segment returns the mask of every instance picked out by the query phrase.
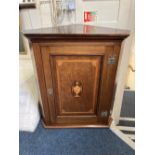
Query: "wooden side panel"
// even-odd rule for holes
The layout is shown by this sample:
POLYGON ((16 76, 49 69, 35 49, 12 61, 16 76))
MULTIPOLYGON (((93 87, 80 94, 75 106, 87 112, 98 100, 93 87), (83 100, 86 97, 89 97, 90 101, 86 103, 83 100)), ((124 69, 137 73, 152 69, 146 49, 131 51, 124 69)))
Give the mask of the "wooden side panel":
POLYGON ((118 61, 120 49, 120 45, 119 44, 117 45, 112 46, 114 47, 109 47, 105 55, 105 59, 103 65, 101 79, 101 85, 99 99, 99 103, 98 116, 99 120, 107 124, 109 120, 110 114, 111 114, 110 112, 113 104, 113 100, 115 88, 115 82, 116 72, 118 61), (108 60, 110 56, 114 56, 115 58, 115 63, 110 64, 109 62, 108 64, 108 60))
POLYGON ((39 85, 40 91, 42 102, 42 106, 44 111, 44 115, 42 116, 44 116, 43 120, 44 118, 44 122, 46 125, 50 125, 51 121, 50 112, 51 114, 50 110, 47 96, 46 90, 46 86, 44 74, 44 69, 42 61, 42 57, 39 44, 35 43, 32 44, 33 50, 34 58, 37 74, 39 85))
POLYGON ((50 56, 47 49, 45 48, 47 47, 42 47, 41 50, 42 60, 43 62, 44 74, 46 86, 46 90, 45 92, 47 95, 48 102, 50 110, 50 113, 51 123, 55 123, 56 122, 56 118, 55 103, 56 102, 54 94, 51 94, 51 96, 48 92, 48 90, 52 89, 53 92, 53 90, 54 84, 52 84, 56 81, 53 81, 52 75, 53 77, 54 75, 53 76, 54 72, 51 67, 50 64, 50 56))

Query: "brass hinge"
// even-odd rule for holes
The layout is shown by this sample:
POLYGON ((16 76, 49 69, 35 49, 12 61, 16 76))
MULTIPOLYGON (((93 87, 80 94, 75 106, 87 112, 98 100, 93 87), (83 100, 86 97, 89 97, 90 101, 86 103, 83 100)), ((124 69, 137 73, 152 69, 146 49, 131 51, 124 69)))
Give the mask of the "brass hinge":
POLYGON ((48 95, 53 95, 53 90, 54 89, 51 88, 47 89, 48 95))
POLYGON ((102 111, 101 113, 101 117, 107 117, 108 115, 108 111, 102 111))
POLYGON ((116 56, 115 55, 113 56, 109 56, 108 60, 108 64, 115 64, 116 62, 116 56))

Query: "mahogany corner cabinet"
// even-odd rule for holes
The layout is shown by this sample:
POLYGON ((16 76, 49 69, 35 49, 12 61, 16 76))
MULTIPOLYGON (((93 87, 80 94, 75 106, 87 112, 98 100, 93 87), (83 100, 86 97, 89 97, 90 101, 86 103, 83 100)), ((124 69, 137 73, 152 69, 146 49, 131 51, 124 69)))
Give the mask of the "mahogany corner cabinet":
POLYGON ((28 30, 22 33, 29 39, 31 54, 39 87, 40 97, 40 102, 44 127, 49 128, 68 128, 91 127, 109 127, 112 119, 111 116, 111 111, 113 106, 113 102, 115 86, 115 79, 118 63, 122 41, 129 36, 129 31, 85 25, 75 24, 76 25, 59 26, 57 27, 28 30))

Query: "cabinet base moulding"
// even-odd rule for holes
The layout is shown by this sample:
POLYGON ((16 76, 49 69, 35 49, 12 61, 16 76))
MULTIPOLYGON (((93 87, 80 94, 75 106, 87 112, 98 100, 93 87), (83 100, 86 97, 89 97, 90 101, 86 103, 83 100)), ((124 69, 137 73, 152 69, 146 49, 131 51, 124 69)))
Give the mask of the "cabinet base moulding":
POLYGON ((42 119, 42 123, 44 127, 45 128, 50 129, 54 128, 52 129, 57 128, 109 128, 110 127, 113 120, 111 116, 109 119, 109 121, 108 125, 100 124, 87 124, 89 125, 85 124, 60 124, 46 125, 42 119))

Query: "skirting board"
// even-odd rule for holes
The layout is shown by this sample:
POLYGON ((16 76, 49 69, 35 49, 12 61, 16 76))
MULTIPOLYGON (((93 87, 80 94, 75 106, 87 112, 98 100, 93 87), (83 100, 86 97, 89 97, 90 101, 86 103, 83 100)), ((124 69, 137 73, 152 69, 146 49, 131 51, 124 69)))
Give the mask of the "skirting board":
POLYGON ((135 143, 123 133, 117 128, 113 122, 112 121, 110 128, 113 133, 114 133, 120 138, 133 149, 135 150, 135 143))

